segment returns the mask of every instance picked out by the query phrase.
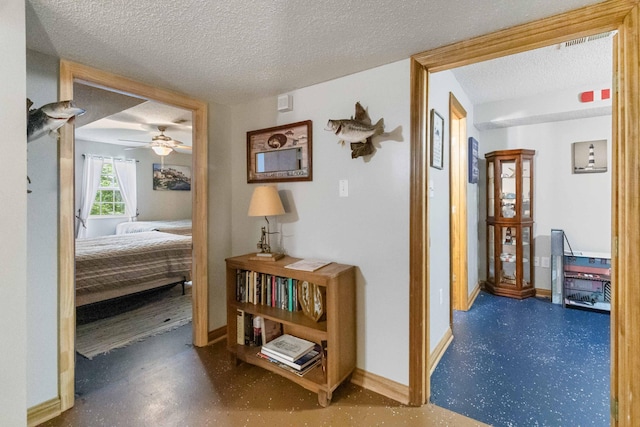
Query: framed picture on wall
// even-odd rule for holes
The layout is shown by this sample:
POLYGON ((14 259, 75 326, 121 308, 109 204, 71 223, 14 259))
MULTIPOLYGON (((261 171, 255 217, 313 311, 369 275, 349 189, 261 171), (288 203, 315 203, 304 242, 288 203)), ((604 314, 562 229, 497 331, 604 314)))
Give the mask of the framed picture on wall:
POLYGON ((600 173, 607 172, 607 140, 595 140, 593 141, 576 142, 572 144, 572 172, 575 174, 590 173, 600 173))
POLYGON ((312 181, 312 121, 309 120, 275 127, 247 132, 247 183, 255 183, 298 181, 312 181))
POLYGON ((477 140, 472 137, 468 137, 468 179, 469 183, 477 184, 479 180, 479 173, 478 154, 479 144, 477 140))
POLYGON ((443 170, 443 153, 444 121, 443 117, 438 114, 435 109, 431 109, 431 129, 430 166, 439 169, 443 170))
POLYGON ((164 165, 153 163, 153 190, 184 191, 191 191, 191 169, 189 166, 173 165, 164 165))

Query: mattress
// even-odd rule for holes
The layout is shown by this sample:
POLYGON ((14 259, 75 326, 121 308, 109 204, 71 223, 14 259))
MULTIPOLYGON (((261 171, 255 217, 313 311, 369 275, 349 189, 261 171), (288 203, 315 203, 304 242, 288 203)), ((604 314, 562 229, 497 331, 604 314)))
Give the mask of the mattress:
POLYGON ((80 239, 76 239, 76 306, 82 305, 130 294, 157 287, 190 279, 192 263, 192 245, 191 236, 187 236, 153 231, 80 239))

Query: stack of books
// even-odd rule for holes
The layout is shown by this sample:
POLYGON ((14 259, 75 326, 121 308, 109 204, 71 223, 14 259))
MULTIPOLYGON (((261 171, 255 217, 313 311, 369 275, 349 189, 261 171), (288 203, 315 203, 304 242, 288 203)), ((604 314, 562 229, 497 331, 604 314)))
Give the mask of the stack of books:
POLYGON ((263 345, 258 356, 277 364, 281 367, 297 374, 301 376, 305 374, 319 363, 321 359, 321 348, 318 344, 288 334, 284 334, 263 345))

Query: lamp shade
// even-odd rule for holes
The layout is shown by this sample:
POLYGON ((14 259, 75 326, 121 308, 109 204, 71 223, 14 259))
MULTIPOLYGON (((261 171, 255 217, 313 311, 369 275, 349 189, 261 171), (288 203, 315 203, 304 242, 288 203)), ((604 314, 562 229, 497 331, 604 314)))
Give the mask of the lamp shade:
POLYGON ((285 211, 280 198, 276 186, 259 186, 254 189, 248 212, 248 216, 270 216, 281 215, 285 213, 285 211))
POLYGON ((172 148, 165 146, 151 146, 152 150, 158 155, 161 156, 165 156, 169 154, 173 151, 172 148))

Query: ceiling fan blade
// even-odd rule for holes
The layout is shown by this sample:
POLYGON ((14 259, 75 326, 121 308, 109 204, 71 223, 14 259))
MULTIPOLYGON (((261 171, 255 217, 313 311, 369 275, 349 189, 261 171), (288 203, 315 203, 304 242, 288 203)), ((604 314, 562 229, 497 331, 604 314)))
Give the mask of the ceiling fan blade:
POLYGON ((184 145, 180 144, 182 145, 176 145, 174 148, 182 149, 187 150, 192 150, 192 147, 190 146, 184 145))
POLYGON ((127 139, 118 139, 119 141, 128 142, 132 142, 148 144, 148 141, 133 140, 127 139))

